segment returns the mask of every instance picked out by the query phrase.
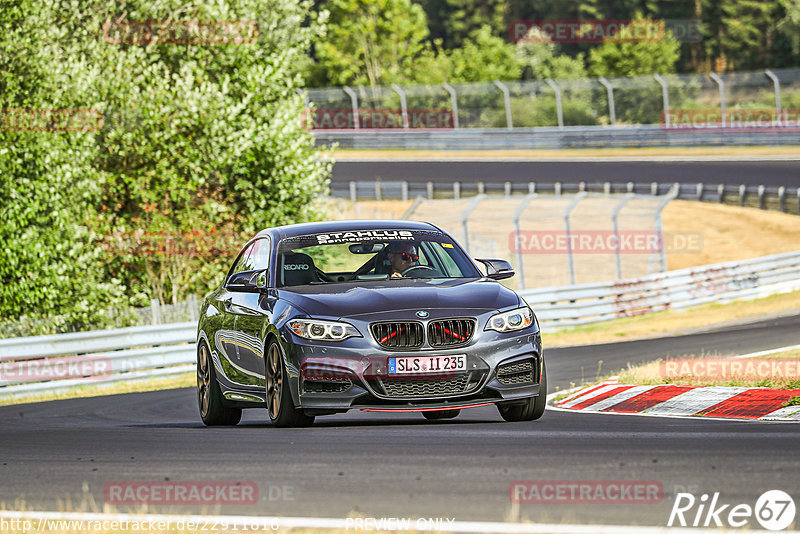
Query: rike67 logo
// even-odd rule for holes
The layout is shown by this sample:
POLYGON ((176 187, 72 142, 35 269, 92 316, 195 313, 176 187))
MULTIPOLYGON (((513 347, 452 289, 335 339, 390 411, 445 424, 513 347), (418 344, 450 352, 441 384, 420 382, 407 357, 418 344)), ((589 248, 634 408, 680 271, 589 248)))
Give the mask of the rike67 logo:
POLYGON ((718 527, 727 526, 737 528, 747 525, 749 520, 754 519, 765 529, 773 531, 783 530, 790 526, 795 519, 796 509, 795 504, 791 496, 780 490, 769 490, 760 496, 753 507, 748 504, 741 504, 733 505, 720 501, 720 492, 715 492, 711 496, 704 494, 697 498, 692 493, 677 493, 668 521, 667 526, 718 527))

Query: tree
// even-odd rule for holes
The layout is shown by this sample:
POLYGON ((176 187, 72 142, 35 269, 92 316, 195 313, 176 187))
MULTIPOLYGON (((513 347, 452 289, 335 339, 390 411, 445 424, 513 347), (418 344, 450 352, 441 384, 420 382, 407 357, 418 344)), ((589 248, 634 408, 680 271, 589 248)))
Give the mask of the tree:
POLYGON ((515 46, 515 56, 522 70, 522 78, 542 80, 547 78, 554 79, 581 78, 586 76, 583 54, 579 54, 575 59, 565 54, 557 55, 556 46, 553 42, 535 42, 522 40, 515 46))
POLYGON ((315 46, 316 60, 311 78, 322 85, 374 85, 401 82, 413 78, 414 62, 427 47, 428 28, 423 8, 409 0, 330 0, 324 5, 330 13, 326 39, 315 46))
POLYGON ((0 84, 3 108, 82 108, 102 114, 103 124, 88 132, 5 133, 2 148, 2 196, 12 210, 0 226, 8 259, 2 266, 4 280, 13 280, 0 291, 0 309, 4 315, 67 313, 81 321, 80 310, 100 311, 113 295, 103 284, 124 288, 124 304, 140 304, 152 295, 172 302, 217 283, 243 237, 265 227, 305 220, 313 216, 313 201, 323 188, 330 165, 318 162, 312 136, 302 127, 303 99, 295 91, 303 85, 298 67, 318 29, 317 18, 307 24, 309 2, 234 0, 228 2, 187 4, 164 0, 126 3, 124 12, 100 0, 64 4, 55 0, 26 0, 21 7, 1 12, 6 30, 0 38, 3 66, 0 84), (222 43, 115 42, 105 33, 110 22, 118 28, 135 27, 135 21, 164 21, 186 27, 192 21, 240 21, 252 31, 247 39, 222 43), (164 253, 165 240, 186 240, 190 236, 216 234, 224 230, 232 236, 230 249, 212 238, 210 247, 164 253), (158 255, 141 251, 143 239, 160 239, 158 255))
MULTIPOLYGON (((608 38, 598 47, 590 51, 589 58, 589 72, 591 76, 604 76, 609 77, 645 75, 659 73, 671 73, 675 71, 675 64, 680 54, 680 43, 676 41, 670 32, 666 31, 663 39, 655 40, 626 41, 614 38, 608 38)), ((633 19, 640 20, 642 15, 637 15, 633 19)), ((625 31, 621 26, 620 35, 625 31)))
POLYGON ((499 37, 507 35, 504 20, 507 2, 499 0, 417 0, 426 12, 432 40, 440 39, 443 46, 446 50, 450 50, 462 47, 467 40, 474 39, 483 26, 489 26, 491 34, 499 37))
POLYGON ((719 71, 745 69, 763 68, 768 62, 767 52, 775 33, 774 28, 779 2, 760 0, 702 0, 702 18, 705 36, 705 50, 711 69, 719 71))
POLYGON ((513 45, 500 38, 492 35, 490 26, 484 26, 475 34, 474 39, 467 40, 462 47, 454 50, 450 53, 452 68, 451 80, 455 82, 506 80, 515 80, 520 78, 520 68, 515 59, 513 45))

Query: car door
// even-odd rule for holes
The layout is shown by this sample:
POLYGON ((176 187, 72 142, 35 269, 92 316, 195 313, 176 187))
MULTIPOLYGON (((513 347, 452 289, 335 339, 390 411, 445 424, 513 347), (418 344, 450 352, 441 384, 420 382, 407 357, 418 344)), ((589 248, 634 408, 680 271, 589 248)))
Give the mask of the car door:
POLYGON ((254 260, 253 255, 255 243, 251 243, 244 248, 237 258, 229 272, 225 282, 214 298, 213 304, 221 313, 221 317, 218 323, 221 327, 214 332, 214 344, 219 352, 219 363, 226 378, 232 383, 246 386, 256 381, 256 377, 249 376, 245 371, 241 363, 242 359, 241 347, 243 343, 236 326, 238 315, 234 302, 238 292, 230 289, 229 281, 236 275, 248 270, 254 260))
POLYGON ((246 263, 244 272, 250 271, 257 273, 252 279, 253 285, 249 290, 231 291, 232 301, 229 309, 234 318, 234 328, 237 340, 236 349, 237 358, 236 364, 243 376, 240 383, 260 387, 264 385, 264 343, 263 334, 265 330, 265 323, 271 320, 273 299, 269 298, 267 294, 259 290, 256 282, 260 279, 265 282, 269 267, 270 249, 270 239, 265 237, 253 242, 253 247, 246 263))

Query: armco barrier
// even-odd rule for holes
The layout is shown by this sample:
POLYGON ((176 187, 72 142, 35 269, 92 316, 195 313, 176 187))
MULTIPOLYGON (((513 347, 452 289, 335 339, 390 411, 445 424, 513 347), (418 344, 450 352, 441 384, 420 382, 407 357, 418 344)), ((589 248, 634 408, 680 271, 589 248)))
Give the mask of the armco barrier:
POLYGON ((520 150, 598 148, 694 146, 795 145, 800 144, 800 132, 770 129, 758 131, 723 130, 714 132, 695 130, 666 130, 658 125, 640 125, 636 126, 578 126, 504 129, 496 128, 480 128, 442 131, 434 130, 314 130, 317 146, 337 145, 339 149, 370 150, 442 150, 455 151, 478 150, 520 150))
POLYGON ((0 339, 0 399, 39 393, 57 393, 89 384, 100 385, 122 381, 131 381, 169 376, 194 370, 196 330, 196 322, 181 323, 53 335, 0 339))
POLYGON ((800 289, 800 251, 796 251, 753 259, 716 264, 659 273, 640 278, 580 285, 533 289, 520 291, 521 295, 536 312, 543 328, 554 328, 578 325, 669 309, 676 309, 699 304, 744 298, 757 298, 773 294, 800 289))
POLYGON ((421 179, 421 180, 364 181, 330 182, 330 192, 332 196, 348 198, 354 202, 361 200, 387 200, 394 199, 407 200, 418 197, 429 199, 442 198, 459 198, 481 194, 512 196, 534 193, 559 195, 579 192, 611 194, 634 193, 648 195, 663 195, 675 191, 675 198, 760 208, 800 214, 800 187, 698 183, 636 182, 578 182, 574 181, 546 182, 532 180, 527 182, 467 181, 444 183, 421 179))
MULTIPOLYGON (((4 339, 0 341, 0 400, 24 395, 65 391, 88 385, 156 378, 194 371, 195 365, 196 323, 184 323, 57 335, 4 339), (81 362, 103 361, 101 376, 91 374, 55 379, 49 377, 9 376, 3 372, 12 361, 38 369, 55 366, 54 362, 67 360, 81 362)), ((543 328, 549 329, 582 324, 705 303, 744 298, 755 298, 800 289, 800 250, 753 259, 659 273, 641 278, 600 283, 524 290, 519 293, 535 310, 543 328)))

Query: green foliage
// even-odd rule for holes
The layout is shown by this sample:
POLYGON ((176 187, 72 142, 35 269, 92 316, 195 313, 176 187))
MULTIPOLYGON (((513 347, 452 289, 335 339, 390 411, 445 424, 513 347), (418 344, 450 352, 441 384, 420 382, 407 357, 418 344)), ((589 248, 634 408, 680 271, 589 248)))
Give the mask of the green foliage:
POLYGON ((315 46, 317 60, 312 69, 311 79, 324 84, 343 85, 351 84, 362 85, 374 85, 401 82, 413 78, 414 61, 426 50, 428 33, 427 22, 423 9, 409 0, 329 0, 325 5, 330 13, 326 39, 315 46))
POLYGON ((450 79, 455 82, 505 80, 517 80, 520 75, 520 68, 514 57, 514 47, 503 39, 492 35, 490 26, 484 26, 475 34, 474 39, 467 40, 462 48, 453 50, 450 56, 452 64, 452 74, 450 79))
MULTIPOLYGON (((610 77, 673 73, 675 69, 675 64, 679 56, 680 43, 667 31, 664 39, 658 40, 646 40, 631 42, 613 39, 607 39, 598 47, 590 51, 589 58, 589 72, 591 76, 603 76, 610 77)), ((641 19, 640 15, 634 19, 641 19)), ((620 33, 624 32, 621 27, 620 33)))
POLYGON ((702 15, 705 36, 704 47, 712 69, 720 71, 728 70, 762 68, 767 65, 767 54, 774 37, 779 2, 759 0, 702 0, 702 15))
POLYGON ((539 80, 550 79, 569 79, 586 77, 583 54, 579 54, 574 58, 567 55, 556 55, 556 44, 545 42, 536 42, 522 40, 515 46, 515 56, 522 70, 522 78, 539 80))
POLYGON ((216 283, 244 237, 261 228, 313 218, 313 201, 324 185, 329 166, 317 161, 311 135, 302 127, 303 98, 295 92, 303 84, 298 71, 312 38, 320 33, 319 18, 308 19, 309 2, 238 0, 210 3, 186 3, 170 0, 126 3, 124 12, 101 0, 67 3, 50 0, 27 0, 12 9, 0 10, 4 32, 0 38, 0 99, 3 108, 91 108, 103 114, 103 124, 96 132, 1 132, 0 195, 6 208, 0 228, 5 254, 0 269, 7 283, 0 291, 0 311, 5 316, 63 315, 76 321, 88 321, 106 305, 143 304, 151 295, 173 303, 216 283), (103 39, 103 24, 108 21, 257 21, 258 38, 244 44, 118 44, 103 39), (227 235, 223 242, 205 239, 202 246, 176 253, 164 241, 186 240, 189 235, 227 235), (162 240, 154 253, 139 251, 143 235, 162 240), (114 245, 114 239, 128 244, 121 249, 114 245))
POLYGON ((440 40, 446 49, 450 50, 462 47, 467 40, 472 39, 485 26, 489 26, 491 34, 499 37, 506 35, 506 28, 504 18, 507 1, 497 0, 418 0, 419 4, 423 7, 426 13, 432 38, 440 40))
POLYGON ((779 0, 779 4, 783 9, 784 15, 779 21, 777 25, 778 31, 786 36, 789 40, 791 44, 793 53, 796 54, 800 53, 800 0, 779 0))

